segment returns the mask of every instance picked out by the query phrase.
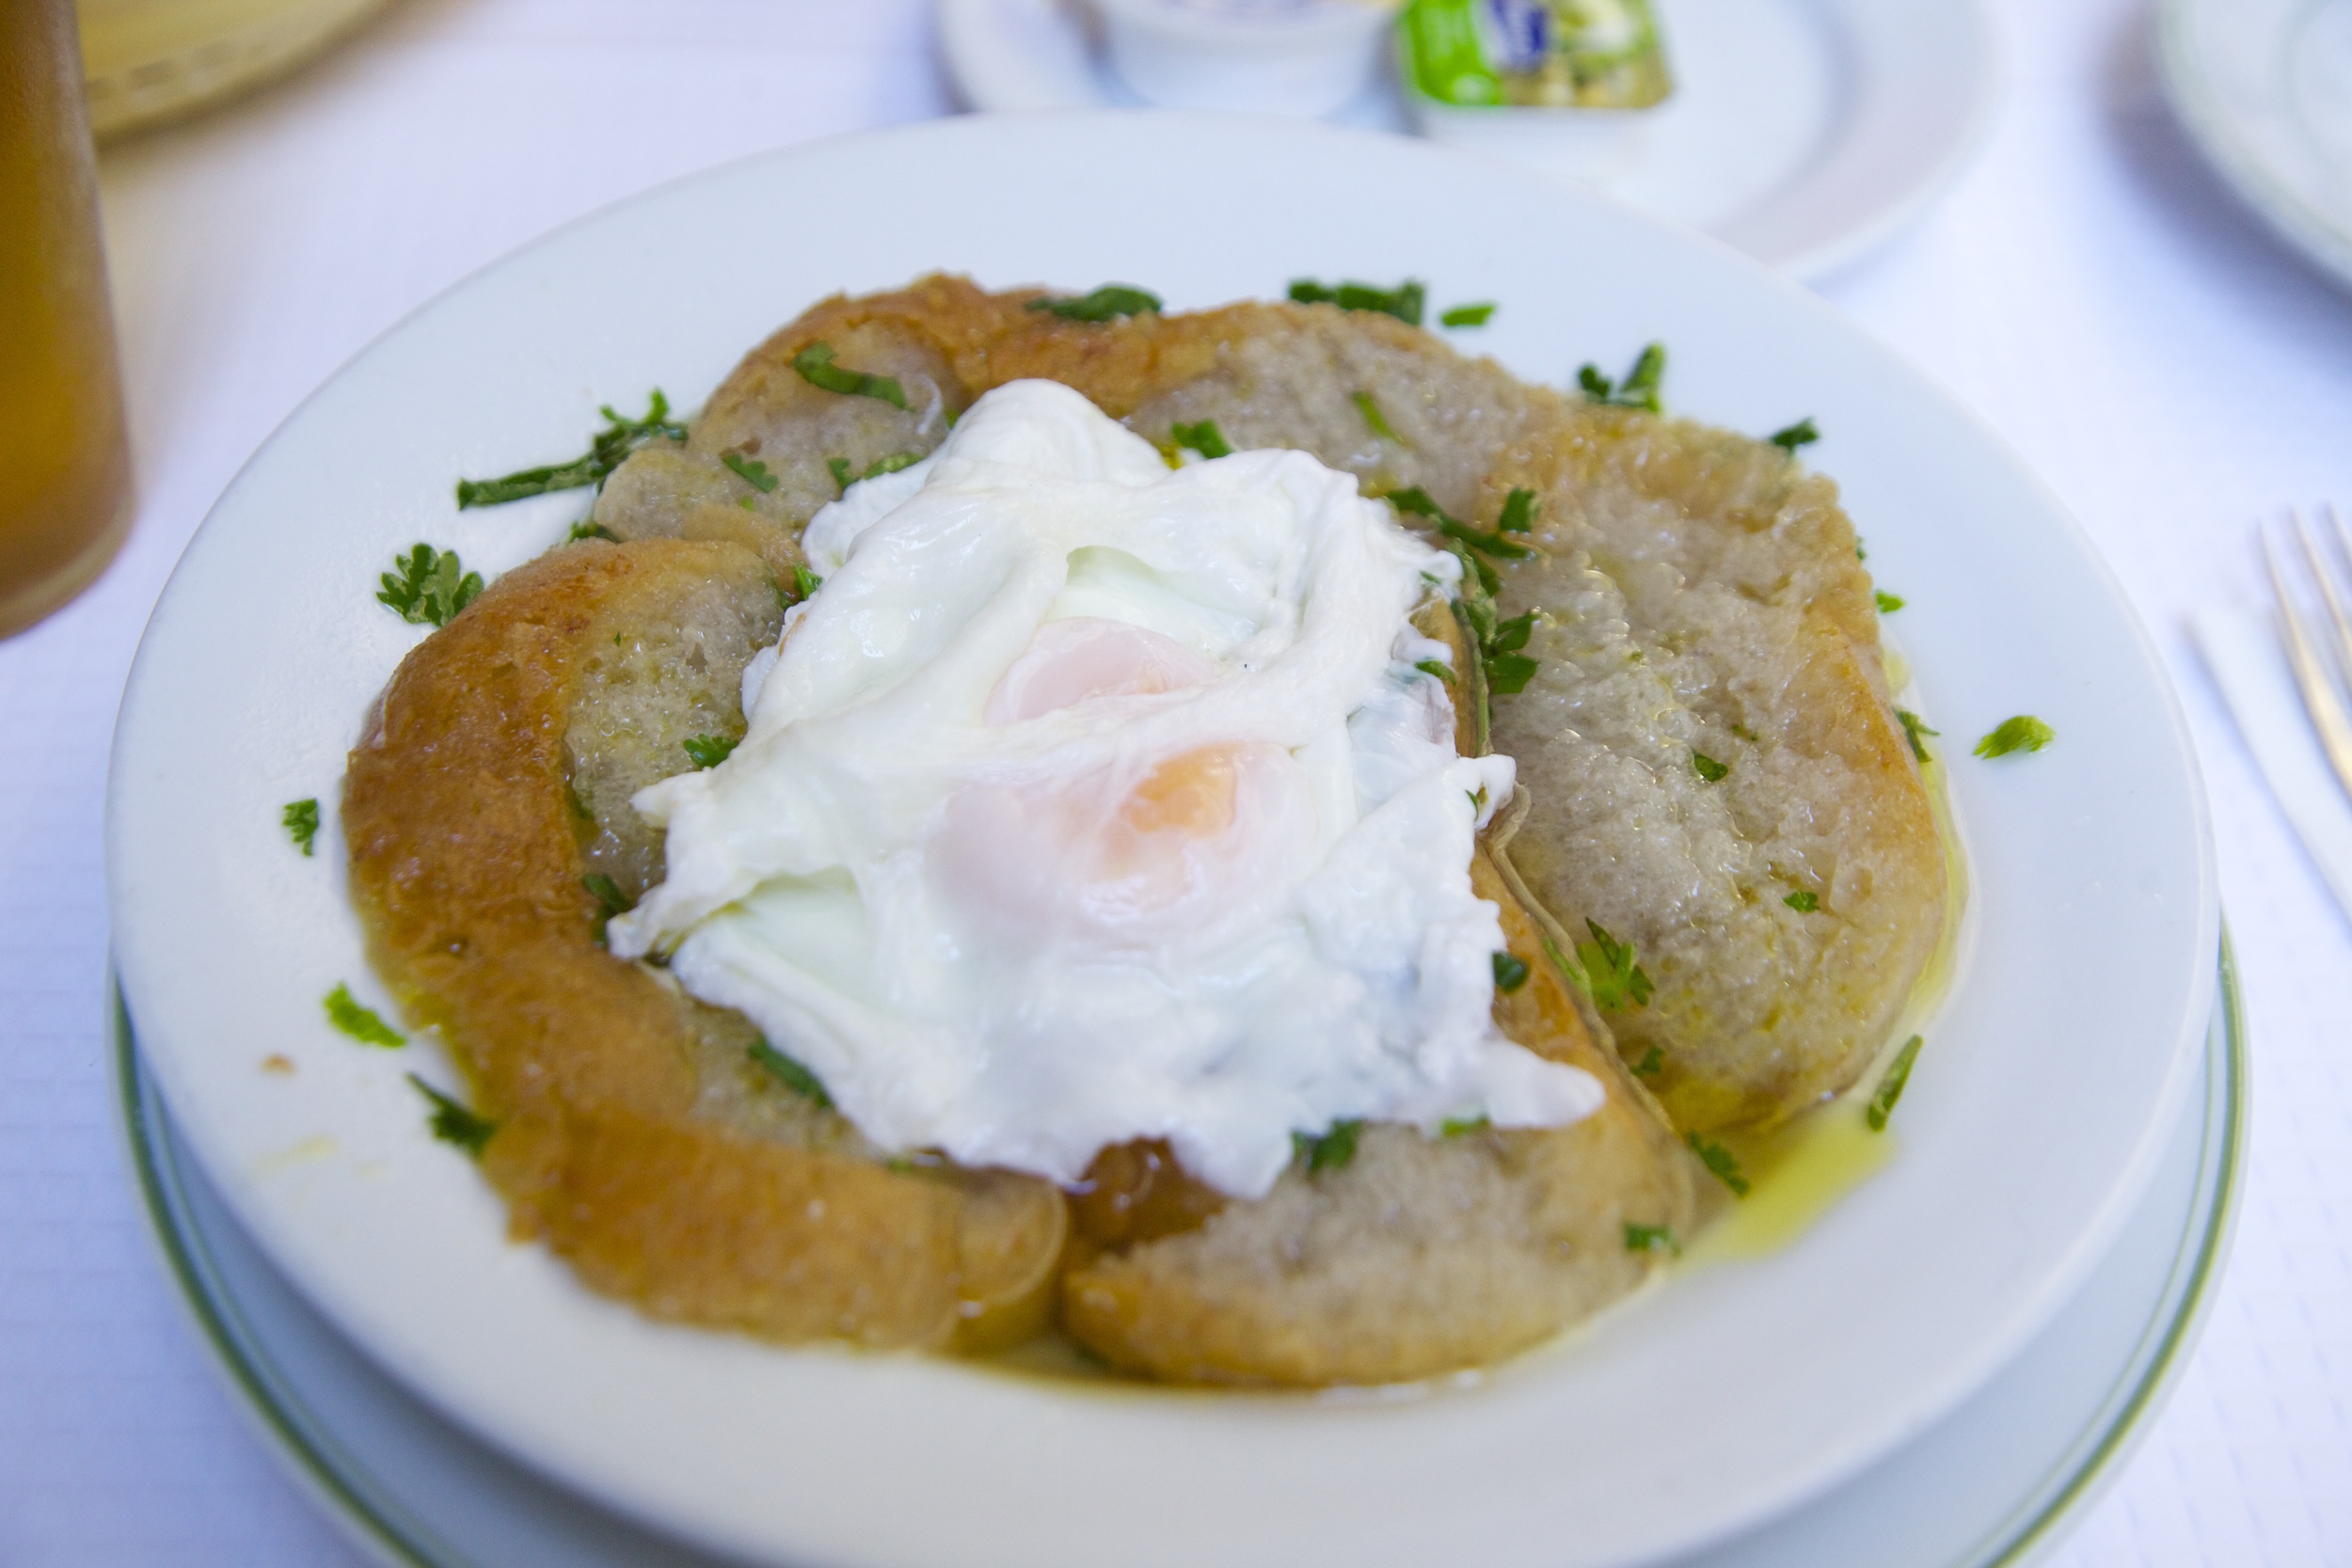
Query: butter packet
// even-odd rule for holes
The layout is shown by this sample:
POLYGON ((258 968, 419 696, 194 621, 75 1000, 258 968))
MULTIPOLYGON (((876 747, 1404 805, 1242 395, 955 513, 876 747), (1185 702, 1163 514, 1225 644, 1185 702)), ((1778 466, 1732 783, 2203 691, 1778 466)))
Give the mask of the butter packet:
POLYGON ((1403 19, 1399 44, 1406 76, 1417 92, 1436 103, 1457 107, 1646 108, 1664 100, 1673 87, 1649 0, 1413 0, 1403 19))

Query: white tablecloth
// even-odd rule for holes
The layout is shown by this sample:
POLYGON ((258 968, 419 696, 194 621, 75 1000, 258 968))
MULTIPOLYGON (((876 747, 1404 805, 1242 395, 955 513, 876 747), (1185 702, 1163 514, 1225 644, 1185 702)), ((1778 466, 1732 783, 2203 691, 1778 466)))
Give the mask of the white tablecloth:
MULTIPOLYGON (((122 558, 79 604, 0 648, 0 1562, 15 1567, 348 1565, 359 1560, 267 1456, 230 1401, 151 1253, 111 1124, 101 1010, 106 936, 99 813, 112 714, 141 625, 176 555, 233 472, 302 397, 363 344, 443 287, 551 226, 657 182, 776 143, 950 113, 923 0, 408 0, 318 68, 209 119, 111 150, 102 161, 108 237, 144 505, 122 558)), ((2259 602, 2248 526, 2283 502, 2352 501, 2352 298, 2278 248, 2205 171, 2159 98, 2140 0, 1999 0, 2010 89, 1985 155, 1942 206, 1895 245, 1821 285, 1821 293, 1951 387, 2017 446, 2098 538, 2167 654, 2196 728, 2216 804, 2226 901, 2249 993, 2256 1065, 2251 1172, 2234 1254, 2196 1359, 2126 1471, 2054 1560, 2068 1566, 2352 1563, 2352 931, 2296 847, 2183 631, 2185 611, 2207 595, 2259 602)))

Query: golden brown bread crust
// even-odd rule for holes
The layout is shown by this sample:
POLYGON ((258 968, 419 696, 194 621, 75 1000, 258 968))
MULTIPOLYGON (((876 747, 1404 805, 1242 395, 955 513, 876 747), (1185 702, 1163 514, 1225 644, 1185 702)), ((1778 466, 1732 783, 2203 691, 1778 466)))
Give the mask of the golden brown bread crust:
MULTIPOLYGON (((1833 488, 1758 442, 1529 388, 1389 318, 1266 305, 1100 325, 1070 323, 954 278, 930 278, 897 293, 822 302, 745 357, 678 446, 647 448, 612 477, 596 514, 627 546, 569 548, 510 576, 405 663, 353 765, 345 818, 373 958, 415 1015, 443 1028, 501 1128, 484 1161, 524 1233, 543 1235, 595 1285, 660 1314, 773 1336, 987 1349, 1032 1331, 1058 1300, 1070 1331, 1114 1364, 1171 1380, 1276 1384, 1411 1378, 1507 1355, 1633 1288, 1654 1261, 1626 1247, 1627 1225, 1691 1227, 1692 1170, 1647 1088, 1687 1127, 1769 1119, 1852 1079, 1933 942, 1944 872, 1919 779, 1888 709, 1868 588, 1833 488), (1454 513, 1486 523, 1517 484, 1543 497, 1540 558, 1504 570, 1503 612, 1591 598, 1635 657, 1672 666, 1708 746, 1735 760, 1735 839, 1773 848, 1769 810, 1845 810, 1813 876, 1843 930, 1810 966, 1776 971, 1772 1018, 1732 1016, 1752 977, 1712 985, 1712 958, 1771 951, 1783 931, 1726 926, 1752 888, 1708 904, 1619 906, 1608 871, 1625 804, 1539 788, 1519 840, 1472 871, 1532 979, 1496 1006, 1507 1036, 1601 1079, 1608 1103, 1576 1128, 1426 1139, 1410 1128, 1370 1128, 1345 1169, 1290 1173, 1263 1203, 1230 1205, 1138 1144, 1105 1151, 1077 1204, 1070 1268, 1057 1275, 1072 1216, 1045 1184, 1003 1174, 888 1170, 840 1117, 816 1112, 744 1064, 749 1026, 603 953, 580 875, 597 869, 633 895, 660 878, 660 841, 625 804, 637 786, 676 767, 681 736, 741 732, 730 688, 755 634, 743 609, 802 560, 798 531, 850 471, 935 448, 953 414, 991 387, 1029 375, 1064 381, 1154 440, 1178 420, 1215 418, 1235 447, 1296 446, 1383 490, 1419 484, 1454 513), (1660 989, 1652 1007, 1601 1018, 1563 983, 1511 888, 1531 884, 1572 931, 1591 913, 1638 942, 1660 989), (676 690, 604 653, 614 631, 728 622, 739 634, 717 682, 676 690), (909 406, 817 389, 791 364, 818 341, 845 367, 898 377, 909 406), (1836 771, 1840 794, 1758 793, 1774 768, 1836 771), (756 457, 779 482, 758 492, 721 460, 756 457), (1397 439, 1373 428, 1356 396, 1371 397, 1397 439)), ((1537 689, 1496 701, 1497 735, 1541 786, 1588 765, 1528 743, 1531 721, 1589 693, 1537 689)), ((1652 735, 1598 741, 1606 763, 1672 773, 1696 746, 1676 730, 1670 764, 1643 759, 1652 735)), ((1582 656, 1556 613, 1536 633, 1549 681, 1564 681, 1582 656)))
POLYGON ((1064 1227, 1060 1195, 1033 1180, 889 1170, 837 1118, 787 1106, 761 1117, 711 1115, 716 1063, 739 1070, 749 1031, 601 948, 581 841, 588 832, 568 788, 582 686, 621 640, 675 627, 719 585, 743 613, 734 670, 777 622, 773 583, 756 557, 726 544, 654 541, 564 547, 509 575, 402 663, 349 765, 343 810, 354 893, 375 964, 414 1021, 437 1026, 467 1071, 482 1112, 500 1125, 483 1155, 484 1171, 508 1201, 516 1233, 542 1238, 593 1286, 659 1315, 789 1339, 833 1335, 880 1346, 939 1346, 1000 1331, 999 1315, 1031 1323, 1046 1298, 1064 1227))

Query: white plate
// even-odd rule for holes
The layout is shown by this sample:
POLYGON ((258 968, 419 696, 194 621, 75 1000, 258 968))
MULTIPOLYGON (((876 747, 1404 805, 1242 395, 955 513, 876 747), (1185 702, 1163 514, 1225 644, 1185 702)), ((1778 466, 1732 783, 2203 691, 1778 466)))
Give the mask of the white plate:
MULTIPOLYGON (((1991 26, 1976 0, 1657 0, 1677 92, 1657 114, 1633 166, 1600 187, 1639 209, 1699 228, 1794 277, 1816 277, 1858 258, 1915 218, 1964 167, 1989 123, 1998 75, 1991 26)), ((1092 36, 1080 0, 939 0, 939 37, 949 74, 964 102, 984 112, 1135 105, 1140 102, 1111 71, 1092 36)), ((1406 131, 1410 126, 1392 80, 1382 82, 1331 119, 1366 129, 1406 131)))
POLYGON ((1727 1535, 1851 1475, 1977 1388, 2065 1303, 2134 1208, 2196 1074, 2218 930, 2204 807, 2185 733, 2154 653, 2084 535, 1981 425, 1811 296, 1719 247, 1536 177, 1408 141, 1309 126, 1134 113, 965 118, 767 155, 661 189, 559 232, 452 291, 352 361, 276 434, 218 503, 163 594, 127 688, 109 790, 109 891, 123 987, 144 1050, 183 1132, 241 1225, 328 1319, 450 1418, 585 1494, 706 1545, 771 1561, 1057 1568, 1118 1553, 1138 1566, 1343 1560, 1362 1568, 1454 1557, 1560 1568, 1650 1561, 1727 1535), (1952 801, 1970 839, 1978 929, 1903 1106, 1893 1164, 1780 1254, 1693 1271, 1567 1341, 1461 1388, 1373 1401, 1090 1390, 930 1359, 791 1351, 654 1323, 588 1293, 539 1249, 507 1243, 499 1205, 469 1164, 429 1137, 405 1071, 439 1063, 358 1046, 327 1029, 318 1001, 339 980, 376 1000, 342 883, 331 800, 369 702, 419 633, 371 602, 375 573, 420 537, 497 572, 560 538, 581 498, 457 515, 451 481, 575 451, 600 401, 634 402, 650 384, 697 397, 769 330, 829 290, 885 287, 938 264, 985 281, 1137 279, 1184 308, 1276 292, 1295 274, 1431 279, 1434 300, 1499 299, 1494 325, 1469 340, 1526 377, 1559 378, 1583 358, 1619 366, 1652 337, 1673 344, 1667 396, 1692 416, 1757 432, 1812 415, 1883 582, 1911 598, 1900 623, 1928 717, 1950 738, 1952 801), (1979 764, 1964 745, 2015 712, 2039 713, 2060 737, 2040 755, 1979 764), (318 861, 295 856, 278 827, 282 802, 313 794, 330 803, 318 861), (1136 172, 1215 168, 1216 180, 1136 179, 1136 172))
MULTIPOLYGON (((2090 1282, 1995 1380, 1928 1433, 1839 1489, 1756 1532, 1683 1562, 1678 1568, 2014 1568, 2045 1551, 2080 1516, 2161 1407, 2198 1335, 2225 1256, 2243 1175, 2247 1043, 2225 942, 2221 996, 2207 1041, 2202 1083, 2183 1114, 2149 1193, 2090 1282)), ((524 1471, 437 1417, 358 1354, 293 1291, 229 1216, 200 1170, 184 1159, 166 1111, 141 1070, 124 1014, 113 1009, 119 1112, 158 1243, 217 1360, 280 1457, 364 1547, 401 1568, 722 1568, 718 1560, 645 1534, 524 1471)))
POLYGON ((2352 0, 2164 0, 2158 24, 2164 81, 2176 110, 2214 166, 2278 233, 2344 282, 2352 285, 2352 0))

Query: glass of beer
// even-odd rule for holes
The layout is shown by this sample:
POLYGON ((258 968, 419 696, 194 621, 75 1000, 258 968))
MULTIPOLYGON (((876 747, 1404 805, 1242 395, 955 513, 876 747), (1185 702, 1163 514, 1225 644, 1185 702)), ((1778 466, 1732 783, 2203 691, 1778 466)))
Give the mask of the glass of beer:
POLYGON ((96 577, 118 549, 132 516, 133 485, 100 230, 94 153, 87 121, 73 0, 0 0, 0 637, 19 631, 69 601, 96 577))

